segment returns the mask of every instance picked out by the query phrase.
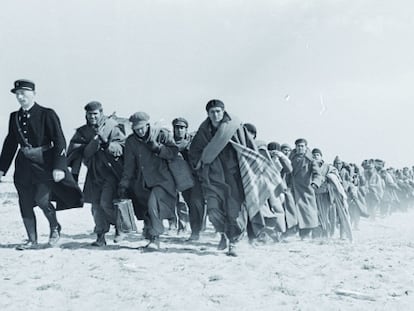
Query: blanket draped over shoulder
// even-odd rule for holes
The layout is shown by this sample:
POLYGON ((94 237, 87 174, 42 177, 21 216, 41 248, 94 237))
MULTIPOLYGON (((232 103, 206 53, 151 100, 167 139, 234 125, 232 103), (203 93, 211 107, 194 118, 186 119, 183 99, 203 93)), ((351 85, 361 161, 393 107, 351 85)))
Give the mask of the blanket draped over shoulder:
POLYGON ((205 187, 214 187, 212 180, 218 177, 213 174, 219 171, 214 168, 218 164, 216 160, 221 151, 230 143, 233 148, 237 153, 238 167, 242 181, 245 199, 244 197, 243 209, 247 209, 247 214, 251 218, 258 213, 267 200, 281 182, 280 174, 279 174, 271 161, 260 154, 252 138, 246 134, 242 124, 237 118, 226 113, 225 122, 222 122, 215 133, 212 138, 209 129, 209 119, 206 119, 201 125, 197 136, 192 143, 193 152, 193 156, 191 160, 196 169, 198 170, 205 187))
POLYGON ((242 145, 232 141, 232 146, 236 151, 238 156, 240 172, 241 177, 245 194, 245 200, 244 204, 247 209, 250 218, 260 211, 261 207, 265 205, 267 200, 274 194, 276 188, 281 184, 282 180, 272 161, 268 159, 256 151, 248 148, 242 145))

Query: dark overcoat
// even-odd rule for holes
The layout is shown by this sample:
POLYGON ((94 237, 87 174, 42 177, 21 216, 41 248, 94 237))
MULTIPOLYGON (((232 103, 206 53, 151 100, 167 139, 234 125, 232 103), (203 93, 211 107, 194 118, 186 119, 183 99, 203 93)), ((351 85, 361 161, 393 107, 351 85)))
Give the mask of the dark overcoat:
POLYGON ((292 163, 293 170, 291 176, 292 187, 293 193, 298 210, 298 225, 300 229, 308 229, 318 227, 318 211, 316 202, 315 191, 311 185, 312 183, 319 187, 321 183, 321 175, 319 166, 316 161, 312 158, 312 154, 308 148, 305 155, 301 155, 296 152, 295 148, 290 155, 290 159, 292 163))
MULTIPOLYGON (((51 148, 43 152, 44 164, 38 164, 26 158, 20 149, 17 153, 18 146, 25 146, 24 140, 18 129, 18 118, 21 113, 21 109, 10 114, 8 133, 4 142, 0 158, 0 170, 6 174, 17 152, 15 163, 14 181, 16 188, 24 190, 25 187, 31 187, 36 184, 41 183, 51 184, 52 196, 53 200, 57 202, 57 209, 65 209, 75 207, 81 207, 83 204, 83 198, 81 190, 68 170, 66 159, 66 143, 59 119, 54 110, 36 104, 29 110, 28 125, 28 140, 33 147, 48 146, 52 146, 51 148), (65 171, 65 178, 61 181, 57 183, 53 182, 52 172, 55 168, 65 171)), ((33 199, 33 207, 35 203, 33 199)))
MULTIPOLYGON (((136 216, 143 220, 148 208, 147 203, 151 188, 158 186, 163 188, 167 194, 173 198, 173 204, 177 194, 174 179, 168 167, 167 161, 172 159, 178 154, 178 149, 170 133, 163 130, 159 131, 154 128, 149 128, 151 135, 145 138, 141 138, 134 133, 128 136, 125 143, 124 162, 124 168, 120 184, 124 188, 128 188, 132 195, 136 216), (157 155, 151 150, 148 144, 152 140, 162 145, 160 151, 157 155)), ((164 201, 169 201, 168 198, 160 198, 164 201)))
POLYGON ((116 187, 120 180, 123 168, 123 150, 125 142, 125 136, 116 120, 104 116, 99 127, 100 138, 96 139, 96 132, 93 127, 87 124, 82 126, 77 129, 69 144, 68 153, 68 161, 74 175, 79 174, 81 162, 83 162, 88 169, 83 190, 86 203, 99 203, 101 199, 101 192, 104 183, 109 181, 116 183, 113 187, 116 187), (110 151, 115 149, 120 153, 115 155, 110 151))

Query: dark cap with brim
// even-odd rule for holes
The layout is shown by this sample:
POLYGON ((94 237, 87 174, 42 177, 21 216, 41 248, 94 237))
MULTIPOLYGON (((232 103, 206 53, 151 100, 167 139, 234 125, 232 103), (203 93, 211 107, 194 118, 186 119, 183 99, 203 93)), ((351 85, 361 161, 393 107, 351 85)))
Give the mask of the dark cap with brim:
POLYGON ((14 88, 10 91, 15 94, 17 90, 22 90, 35 91, 35 86, 34 82, 31 81, 26 79, 19 79, 14 82, 14 88))
POLYGON ((175 118, 172 122, 173 127, 178 126, 186 127, 187 129, 188 125, 188 121, 185 118, 181 117, 177 117, 179 118, 175 118))

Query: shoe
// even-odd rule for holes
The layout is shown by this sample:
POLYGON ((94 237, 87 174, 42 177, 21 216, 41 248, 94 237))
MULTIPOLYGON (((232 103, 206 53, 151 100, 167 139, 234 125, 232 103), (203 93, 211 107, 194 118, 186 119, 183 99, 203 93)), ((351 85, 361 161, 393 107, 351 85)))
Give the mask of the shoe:
POLYGON ((126 234, 120 231, 117 230, 117 228, 115 234, 114 239, 114 243, 118 243, 125 239, 126 234))
POLYGON ((220 250, 225 250, 227 247, 227 240, 224 234, 221 234, 221 239, 218 245, 217 249, 220 250))
POLYGON ((257 242, 261 244, 266 244, 270 242, 272 240, 270 236, 265 232, 261 232, 257 238, 257 242))
POLYGON ((55 246, 59 240, 60 238, 60 232, 59 227, 54 228, 56 229, 51 229, 51 234, 50 232, 49 240, 48 242, 49 246, 55 246))
POLYGON ((238 256, 236 252, 235 251, 236 246, 235 245, 234 243, 229 243, 229 247, 228 249, 227 256, 236 257, 238 256))
POLYGON ((190 237, 186 240, 189 241, 197 241, 201 238, 200 237, 199 233, 191 233, 190 237))
POLYGON ((17 246, 16 247, 15 249, 18 250, 23 250, 36 249, 38 248, 38 244, 37 241, 32 241, 28 240, 28 241, 24 243, 17 246))
POLYGON ((91 246, 97 247, 101 247, 106 245, 105 234, 97 234, 97 240, 95 242, 91 243, 91 246))
POLYGON ((154 245, 156 249, 160 249, 160 241, 158 236, 152 236, 147 244, 143 247, 141 248, 147 249, 145 248, 149 248, 150 245, 154 245))

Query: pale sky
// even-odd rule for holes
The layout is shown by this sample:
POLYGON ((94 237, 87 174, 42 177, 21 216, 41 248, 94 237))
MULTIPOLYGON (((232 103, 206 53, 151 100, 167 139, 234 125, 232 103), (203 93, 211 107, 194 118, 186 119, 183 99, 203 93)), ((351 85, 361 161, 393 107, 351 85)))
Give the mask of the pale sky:
POLYGON ((36 82, 38 103, 53 108, 60 117, 68 141, 76 128, 84 123, 83 107, 88 101, 98 100, 103 103, 105 112, 126 116, 141 110, 149 113, 153 122, 162 120, 167 126, 174 117, 183 116, 189 120, 191 130, 195 130, 206 116, 205 105, 210 98, 222 99, 228 111, 257 126, 259 139, 292 144, 297 137, 307 137, 310 147, 319 147, 330 163, 337 154, 346 161, 359 163, 366 158, 382 158, 390 165, 399 167, 414 165, 413 124, 414 38, 414 5, 413 1, 347 0, 200 1, 192 0, 170 1, 106 0, 2 0, 0 14, 0 98, 2 109, 0 120, 0 142, 5 139, 9 113, 19 107, 11 91, 15 79, 27 78, 36 82))

